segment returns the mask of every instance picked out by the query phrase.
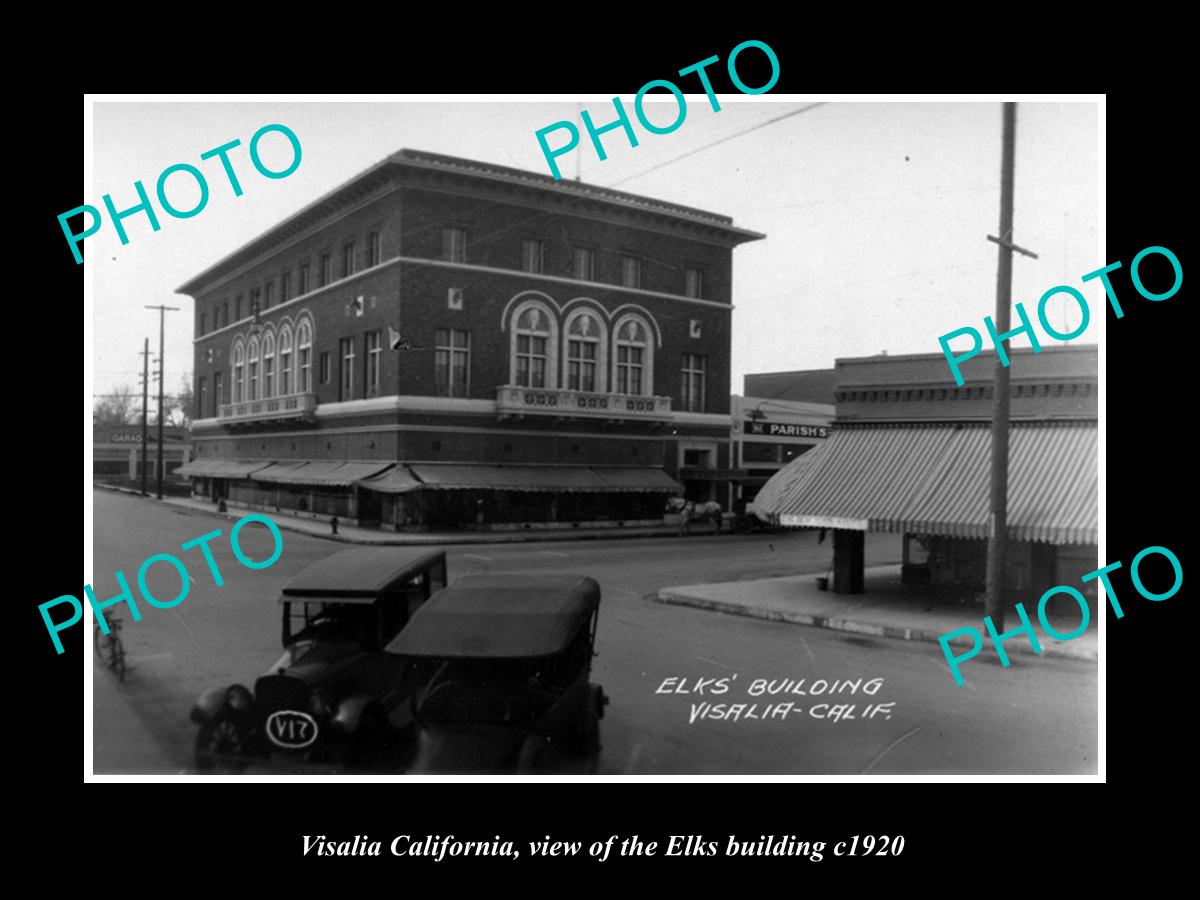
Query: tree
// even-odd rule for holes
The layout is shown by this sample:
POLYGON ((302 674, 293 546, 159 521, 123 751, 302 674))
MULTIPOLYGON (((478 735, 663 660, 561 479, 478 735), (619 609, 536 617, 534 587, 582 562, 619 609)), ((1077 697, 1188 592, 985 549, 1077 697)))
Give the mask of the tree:
POLYGON ((170 403, 170 411, 166 422, 185 428, 189 428, 192 420, 194 402, 191 373, 185 373, 180 390, 170 403))
POLYGON ((108 394, 95 398, 93 416, 95 427, 108 428, 132 424, 135 415, 140 414, 140 398, 136 398, 128 385, 122 385, 108 394))

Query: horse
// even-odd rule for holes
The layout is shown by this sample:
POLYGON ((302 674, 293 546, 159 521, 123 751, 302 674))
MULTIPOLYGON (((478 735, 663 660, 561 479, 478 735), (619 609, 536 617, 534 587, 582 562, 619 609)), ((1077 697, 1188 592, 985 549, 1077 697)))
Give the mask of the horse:
POLYGON ((668 500, 667 507, 667 512, 681 514, 679 536, 690 531, 690 526, 693 521, 710 520, 714 523, 715 529, 714 534, 720 534, 723 510, 720 504, 715 501, 709 501, 697 503, 680 497, 673 497, 668 500))

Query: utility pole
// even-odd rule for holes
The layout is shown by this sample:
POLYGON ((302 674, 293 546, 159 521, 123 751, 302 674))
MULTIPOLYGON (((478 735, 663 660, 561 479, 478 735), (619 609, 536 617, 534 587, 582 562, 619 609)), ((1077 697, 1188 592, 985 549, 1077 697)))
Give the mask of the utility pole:
POLYGON ((148 496, 147 484, 148 406, 149 364, 149 337, 144 339, 144 350, 140 353, 143 357, 143 369, 142 380, 143 392, 141 442, 141 468, 140 479, 142 496, 148 496))
POLYGON ((160 342, 158 378, 159 393, 158 398, 158 432, 157 473, 157 499, 162 500, 163 494, 164 450, 163 446, 164 432, 164 391, 165 353, 164 331, 165 311, 179 311, 179 308, 169 307, 162 305, 153 306, 147 305, 146 308, 160 310, 160 342))
MULTIPOLYGON (((991 526, 988 546, 985 611, 999 632, 1003 631, 1004 611, 1004 580, 1007 545, 1007 495, 1009 448, 1010 368, 1001 364, 1001 355, 997 352, 993 381, 993 415, 991 431, 991 464, 990 497, 991 526)), ((1010 316, 1013 244, 1012 246, 1016 104, 1007 101, 1003 106, 1003 121, 999 237, 994 241, 999 245, 995 324, 997 333, 1003 334, 1010 329, 1010 316)))

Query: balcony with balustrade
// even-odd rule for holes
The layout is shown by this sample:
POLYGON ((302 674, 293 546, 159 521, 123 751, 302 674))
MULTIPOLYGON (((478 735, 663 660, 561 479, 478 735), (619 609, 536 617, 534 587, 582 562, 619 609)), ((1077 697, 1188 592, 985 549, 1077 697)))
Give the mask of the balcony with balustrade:
POLYGON ((315 393, 303 392, 228 404, 223 404, 219 406, 218 422, 225 426, 233 426, 290 420, 307 421, 315 420, 315 412, 317 405, 317 397, 315 393))
POLYGON ((671 398, 663 396, 642 396, 614 393, 589 392, 565 389, 523 387, 508 385, 497 388, 496 409, 500 417, 535 415, 574 418, 641 421, 665 421, 671 418, 671 398))

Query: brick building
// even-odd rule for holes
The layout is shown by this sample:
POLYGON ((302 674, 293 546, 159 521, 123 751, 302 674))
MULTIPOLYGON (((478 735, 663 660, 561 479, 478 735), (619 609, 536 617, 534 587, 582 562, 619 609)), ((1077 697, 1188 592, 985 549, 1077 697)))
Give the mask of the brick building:
POLYGON ((247 506, 346 519, 387 528, 516 527, 558 522, 636 522, 661 519, 666 495, 685 492, 696 500, 724 496, 728 457, 732 249, 762 235, 735 227, 730 218, 648 198, 474 161, 403 149, 331 192, 181 286, 195 301, 194 461, 184 469, 201 496, 247 506))

